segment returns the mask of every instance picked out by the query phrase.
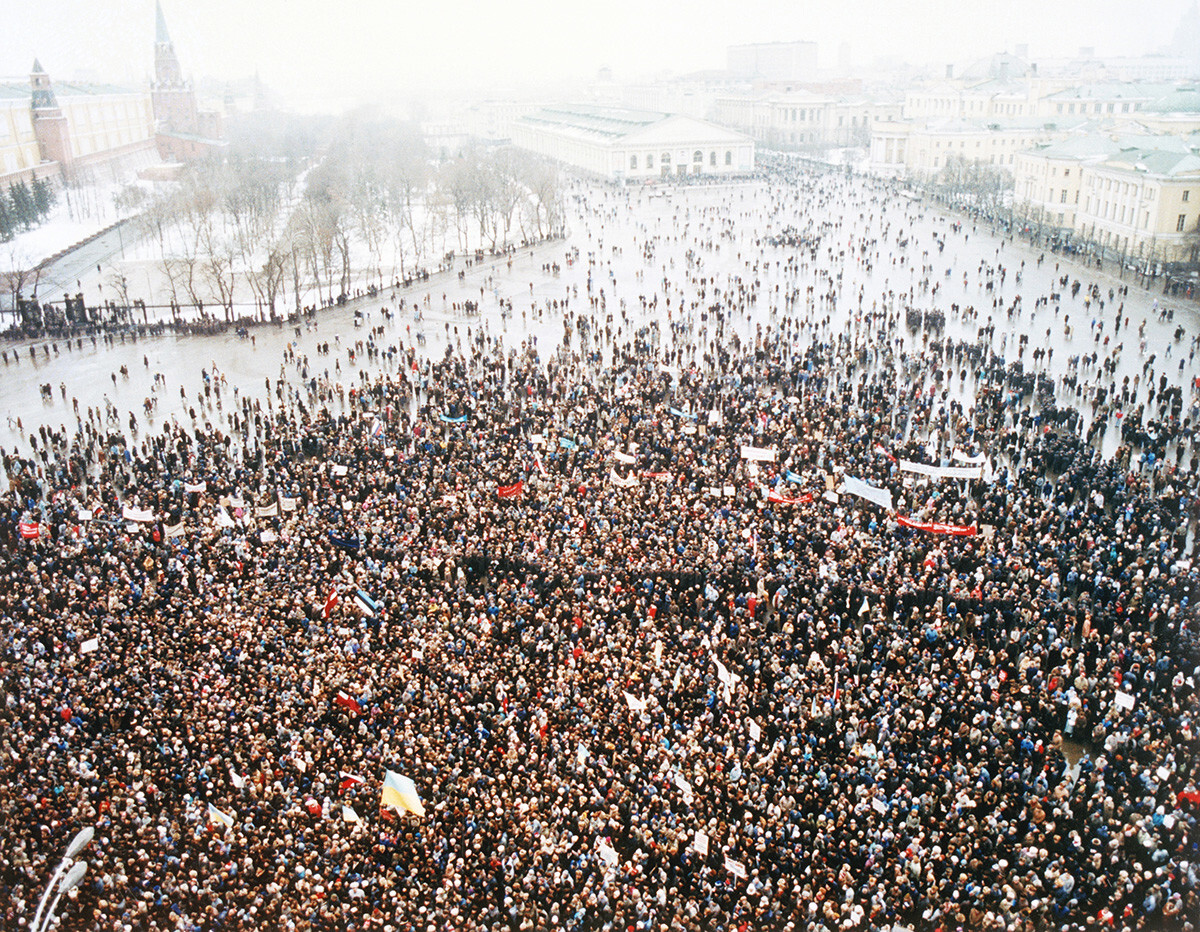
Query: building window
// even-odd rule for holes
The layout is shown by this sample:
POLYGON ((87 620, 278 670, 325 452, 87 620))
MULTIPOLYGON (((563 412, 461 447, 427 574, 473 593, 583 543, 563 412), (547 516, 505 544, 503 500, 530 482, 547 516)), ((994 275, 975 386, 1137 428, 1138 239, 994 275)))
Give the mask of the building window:
POLYGON ((638 159, 636 154, 630 156, 630 170, 635 172, 638 168, 638 159))
POLYGON ((1061 193, 1060 203, 1067 203, 1068 193, 1067 189, 1063 189, 1061 193))
POLYGON ((670 165, 671 161, 671 157, 669 152, 664 152, 660 158, 660 164, 665 167, 670 165))
POLYGON ((646 160, 646 165, 648 170, 654 168, 654 162, 653 155, 647 153, 646 160))
POLYGON ((732 151, 726 151, 725 156, 725 166, 732 166, 732 151))
POLYGON ((695 150, 693 154, 693 163, 699 165, 703 165, 703 154, 701 150, 695 150))
POLYGON ((1182 232, 1185 230, 1186 222, 1186 214, 1180 214, 1178 217, 1176 230, 1178 232, 1182 232))
POLYGON ((1190 190, 1183 190, 1181 198, 1182 202, 1188 202, 1189 198, 1190 190))
POLYGON ((710 151, 710 167, 717 167, 717 155, 715 151, 710 151))

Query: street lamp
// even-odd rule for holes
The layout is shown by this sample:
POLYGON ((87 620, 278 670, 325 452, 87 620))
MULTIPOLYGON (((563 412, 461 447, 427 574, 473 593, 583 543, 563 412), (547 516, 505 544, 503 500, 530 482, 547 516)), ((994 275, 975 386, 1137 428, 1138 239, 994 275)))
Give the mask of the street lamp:
POLYGON ((87 862, 78 860, 58 885, 57 892, 46 913, 45 918, 40 930, 36 929, 32 932, 47 932, 54 918, 61 897, 75 888, 82 880, 87 870, 87 862))
MULTIPOLYGON (((76 856, 92 841, 95 831, 94 827, 88 826, 78 832, 69 844, 50 881, 41 899, 33 920, 30 926, 31 932, 37 932, 48 900, 57 885, 59 894, 55 898, 55 906, 61 894, 79 884, 87 864, 74 864, 76 856), (69 869, 69 872, 60 885, 59 880, 69 869), (66 882, 74 878, 69 887, 66 882)), ((54 913, 52 906, 50 914, 54 913)))

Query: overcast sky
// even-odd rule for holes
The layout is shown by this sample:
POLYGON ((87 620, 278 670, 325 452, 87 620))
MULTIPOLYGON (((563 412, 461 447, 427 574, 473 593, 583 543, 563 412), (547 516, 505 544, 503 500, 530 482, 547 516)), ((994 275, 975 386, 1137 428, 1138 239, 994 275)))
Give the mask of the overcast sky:
MULTIPOLYGON (((167 24, 186 74, 234 81, 259 71, 266 84, 292 101, 309 96, 395 99, 415 91, 471 87, 501 89, 514 82, 586 80, 608 65, 617 80, 631 80, 664 71, 683 72, 724 66, 726 45, 745 42, 804 39, 819 42, 822 67, 835 65, 840 43, 848 42, 856 66, 887 55, 917 63, 961 63, 1025 43, 1034 58, 1072 54, 1081 46, 1094 46, 1099 55, 1142 54, 1166 44, 1191 0, 945 0, 747 0, 508 0, 484 3, 473 0, 437 0, 425 4, 393 0, 163 0, 167 24)), ((25 76, 36 55, 54 78, 67 79, 79 71, 98 79, 138 82, 150 77, 153 62, 154 0, 16 0, 6 11, 0 37, 0 75, 25 76)))

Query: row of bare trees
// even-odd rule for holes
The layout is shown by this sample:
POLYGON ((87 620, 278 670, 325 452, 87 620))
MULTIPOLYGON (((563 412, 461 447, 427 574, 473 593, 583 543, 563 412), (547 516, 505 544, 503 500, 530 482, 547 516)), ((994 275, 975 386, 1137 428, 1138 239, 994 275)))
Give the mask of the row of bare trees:
POLYGON ((253 303, 259 316, 276 316, 289 288, 296 310, 313 290, 323 302, 351 294, 356 281, 383 284, 385 268, 398 279, 435 263, 446 251, 495 250, 514 242, 542 239, 562 231, 562 194, 557 168, 515 148, 468 149, 458 157, 435 165, 415 125, 353 116, 341 121, 323 150, 305 163, 238 150, 226 158, 193 166, 169 195, 146 203, 140 217, 144 235, 157 244, 158 262, 174 303, 198 305, 218 303, 232 320, 235 304, 253 303))

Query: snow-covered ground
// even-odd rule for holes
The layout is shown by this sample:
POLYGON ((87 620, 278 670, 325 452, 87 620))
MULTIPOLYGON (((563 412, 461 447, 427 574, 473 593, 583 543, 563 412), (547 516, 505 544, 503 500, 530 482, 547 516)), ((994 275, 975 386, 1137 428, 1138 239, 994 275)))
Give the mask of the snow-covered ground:
MULTIPOLYGON (((779 325, 786 316, 810 321, 823 337, 865 329, 863 316, 874 307, 895 306, 902 322, 891 336, 907 352, 920 355, 927 336, 904 327, 901 307, 911 292, 913 305, 945 312, 947 338, 975 341, 989 318, 995 329, 990 345, 1013 360, 1021 335, 1031 341, 1022 361, 1031 369, 1033 348, 1054 350, 1041 368, 1061 375, 1071 358, 1095 352, 1101 361, 1122 344, 1112 376, 1085 369, 1080 383, 1106 386, 1127 376, 1156 383, 1159 376, 1184 387, 1185 415, 1195 416, 1190 381, 1198 370, 1188 351, 1200 324, 1195 307, 1048 254, 1039 266, 1039 253, 968 224, 955 233, 949 217, 905 199, 883 199, 861 179, 847 180, 838 173, 802 196, 758 182, 649 191, 579 186, 568 198, 568 241, 520 251, 513 263, 491 259, 457 276, 457 269, 397 295, 407 299, 407 308, 385 320, 381 308, 398 308, 390 289, 374 301, 357 302, 366 315, 362 328, 354 327, 354 304, 322 312, 314 328, 259 327, 252 340, 235 337, 168 337, 55 349, 46 344, 7 349, 0 423, 0 447, 28 449, 27 434, 41 424, 74 429, 73 397, 83 410, 112 401, 125 428, 131 410, 145 429, 144 400, 159 399, 152 427, 168 417, 189 421, 221 423, 229 412, 196 405, 201 368, 223 372, 230 388, 268 403, 264 379, 296 374, 281 365, 289 346, 308 361, 310 375, 348 387, 365 374, 388 368, 385 362, 347 353, 377 325, 379 346, 413 347, 423 334, 418 353, 439 358, 448 342, 467 349, 480 328, 512 349, 535 340, 544 361, 564 342, 564 300, 571 314, 592 316, 600 332, 611 314, 614 340, 600 346, 605 361, 639 329, 657 321, 668 349, 672 322, 681 328, 676 346, 688 357, 714 339, 713 321, 701 318, 715 285, 727 293, 754 286, 759 301, 729 323, 744 344, 752 345, 757 329, 779 325), (798 250, 764 245, 763 238, 788 226, 823 232, 817 261, 797 270, 784 265, 798 250), (793 288, 803 296, 810 284, 818 296, 833 287, 836 303, 787 306, 783 297, 793 288), (1086 286, 1097 283, 1107 309, 1085 305, 1086 286), (1064 276, 1084 282, 1085 290, 1075 297, 1057 281, 1064 276), (1112 323, 1118 303, 1129 323, 1113 338, 1112 323), (468 317, 459 310, 466 299, 481 302, 481 315, 468 317), (512 316, 502 316, 501 301, 512 301, 512 316), (565 257, 576 248, 581 261, 568 265, 565 257), (708 281, 708 298, 700 300, 700 279, 708 281), (1006 312, 1018 295, 1023 299, 1011 317, 1006 312), (317 346, 329 342, 331 355, 318 355, 317 346), (165 376, 165 387, 152 384, 156 372, 165 376), (42 399, 41 385, 52 386, 50 399, 42 399), (597 305, 588 305, 589 278, 597 305), (1037 307, 1038 297, 1062 296, 1037 307), (1159 320, 1169 305, 1174 320, 1159 320), (937 293, 922 290, 927 277, 937 293)), ((949 381, 952 396, 970 406, 975 380, 955 373, 949 381)), ((1091 415, 1087 394, 1069 400, 1091 415)), ((1111 454, 1118 433, 1110 428, 1105 447, 1111 454)), ((796 337, 799 350, 812 331, 796 337)))

